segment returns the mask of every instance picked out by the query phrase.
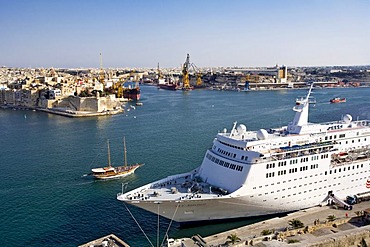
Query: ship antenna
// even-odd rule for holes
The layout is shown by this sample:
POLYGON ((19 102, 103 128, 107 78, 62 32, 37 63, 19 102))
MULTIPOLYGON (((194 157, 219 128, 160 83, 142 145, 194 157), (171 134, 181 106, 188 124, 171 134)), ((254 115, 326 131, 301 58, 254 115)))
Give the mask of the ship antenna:
POLYGON ((109 139, 107 141, 108 157, 108 166, 111 167, 111 163, 110 152, 109 139))
POLYGON ((230 137, 234 135, 233 134, 235 130, 237 123, 237 121, 236 121, 232 124, 234 124, 232 129, 230 133, 230 137))
POLYGON ((306 100, 308 104, 308 100, 312 90, 314 83, 313 81, 310 86, 309 91, 306 97, 306 100))

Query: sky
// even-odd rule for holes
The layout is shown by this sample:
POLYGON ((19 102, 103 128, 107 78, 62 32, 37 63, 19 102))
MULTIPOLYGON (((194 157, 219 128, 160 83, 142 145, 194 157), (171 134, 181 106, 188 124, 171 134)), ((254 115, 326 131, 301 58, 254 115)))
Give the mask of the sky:
POLYGON ((186 60, 186 54, 190 54, 190 61, 198 67, 261 67, 278 65, 297 66, 370 65, 370 0, 181 0, 0 0, 0 66, 16 67, 95 68, 100 67, 100 52, 101 54, 103 67, 156 68, 158 63, 163 68, 179 67, 186 60))

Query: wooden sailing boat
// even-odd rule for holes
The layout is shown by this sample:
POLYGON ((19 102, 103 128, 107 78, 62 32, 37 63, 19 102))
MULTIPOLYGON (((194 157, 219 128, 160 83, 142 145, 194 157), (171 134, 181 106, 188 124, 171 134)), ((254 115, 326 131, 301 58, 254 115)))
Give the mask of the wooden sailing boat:
POLYGON ((106 179, 124 177, 134 173, 136 169, 145 164, 143 164, 127 165, 127 160, 126 147, 125 138, 123 138, 124 148, 124 165, 122 166, 114 167, 111 165, 110 152, 109 140, 107 140, 108 154, 108 165, 107 167, 99 168, 93 168, 92 170, 92 174, 95 178, 100 179, 106 179))

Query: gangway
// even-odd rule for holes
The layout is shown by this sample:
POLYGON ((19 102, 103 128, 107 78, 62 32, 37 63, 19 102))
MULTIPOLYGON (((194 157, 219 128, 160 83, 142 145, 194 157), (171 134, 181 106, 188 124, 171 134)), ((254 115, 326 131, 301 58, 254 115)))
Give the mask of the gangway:
POLYGON ((340 207, 342 207, 346 210, 352 210, 352 205, 350 205, 344 201, 334 195, 334 193, 330 192, 329 192, 327 196, 322 202, 327 201, 329 205, 336 204, 340 207))

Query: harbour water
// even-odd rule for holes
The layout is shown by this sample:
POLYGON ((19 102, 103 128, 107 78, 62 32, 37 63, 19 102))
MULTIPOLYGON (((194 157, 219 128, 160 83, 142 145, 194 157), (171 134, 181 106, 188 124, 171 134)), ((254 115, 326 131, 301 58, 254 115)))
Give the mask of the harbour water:
MULTIPOLYGON (((298 96, 305 96, 306 90, 284 90, 241 92, 196 90, 188 92, 159 90, 150 86, 142 86, 142 106, 131 107, 127 104, 125 113, 112 116, 74 119, 40 112, 21 110, 0 110, 0 169, 0 238, 3 246, 76 246, 96 238, 113 233, 132 246, 151 246, 122 203, 116 200, 116 194, 121 191, 122 183, 128 183, 129 190, 169 175, 187 171, 198 166, 202 160, 206 149, 211 147, 212 141, 216 133, 224 128, 230 129, 234 120, 244 124, 250 129, 269 128, 287 124, 294 116, 292 109, 298 96), (92 167, 105 165, 107 161, 106 139, 110 140, 112 163, 117 165, 123 163, 123 135, 126 139, 128 163, 142 162, 146 164, 137 170, 134 175, 121 179, 106 181, 96 181, 84 174, 89 173, 92 167)), ((316 105, 311 107, 309 122, 324 122, 338 119, 343 115, 349 113, 355 118, 370 119, 370 88, 334 88, 314 90, 313 95, 316 99, 316 105), (346 97, 348 102, 339 104, 330 104, 329 100, 334 97, 346 97)), ((253 222, 259 219, 255 219, 219 224, 214 224, 183 229, 177 223, 173 223, 169 231, 169 237, 186 237, 198 233, 205 236, 253 222)), ((128 207, 155 247, 157 242, 157 216, 136 208, 128 207)), ((168 220, 160 218, 160 243, 169 225, 168 220)))

